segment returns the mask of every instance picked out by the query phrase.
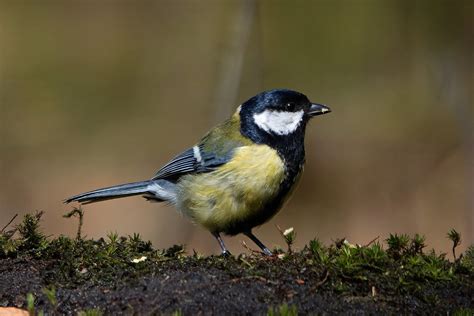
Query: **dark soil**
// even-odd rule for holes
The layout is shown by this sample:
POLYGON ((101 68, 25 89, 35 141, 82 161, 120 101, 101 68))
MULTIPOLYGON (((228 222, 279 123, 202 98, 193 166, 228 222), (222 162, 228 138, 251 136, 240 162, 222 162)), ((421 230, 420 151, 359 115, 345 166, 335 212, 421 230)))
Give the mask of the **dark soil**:
POLYGON ((61 237, 49 241, 39 234, 35 243, 25 246, 27 239, 23 234, 7 247, 6 238, 0 244, 0 307, 5 306, 28 308, 27 294, 31 293, 35 298, 34 305, 30 301, 30 308, 50 314, 77 314, 84 311, 108 314, 206 314, 229 315, 237 314, 282 315, 307 314, 447 314, 472 315, 474 311, 474 251, 473 247, 460 259, 452 262, 433 252, 423 253, 424 244, 417 244, 417 237, 410 239, 406 236, 393 236, 386 251, 378 242, 361 248, 342 241, 329 246, 323 246, 315 239, 301 253, 281 252, 280 256, 268 257, 257 254, 233 257, 185 255, 179 246, 166 250, 154 250, 150 243, 144 242, 137 236, 122 238, 112 235, 106 240, 86 240, 61 237), (142 262, 131 262, 141 258, 142 262))
MULTIPOLYGON (((285 302, 290 305, 295 305, 300 314, 312 313, 389 314, 446 314, 461 308, 472 308, 474 288, 471 278, 467 284, 458 284, 432 283, 428 292, 422 293, 392 293, 385 290, 386 284, 348 278, 343 285, 353 289, 342 294, 335 291, 326 272, 320 273, 314 269, 301 266, 301 258, 285 260, 261 258, 251 263, 255 265, 253 269, 233 258, 209 258, 201 260, 189 258, 182 260, 173 260, 157 264, 148 274, 135 278, 123 280, 117 274, 117 280, 103 284, 95 282, 86 282, 77 285, 57 284, 58 314, 77 314, 78 310, 99 309, 107 314, 143 314, 183 312, 185 314, 267 314, 269 307, 278 306, 285 302), (376 293, 372 296, 372 285, 376 293)), ((5 259, 0 262, 0 306, 26 307, 25 296, 29 292, 39 296, 36 308, 51 312, 53 308, 42 292, 43 288, 50 286, 47 275, 57 273, 54 262, 30 259, 5 259)))

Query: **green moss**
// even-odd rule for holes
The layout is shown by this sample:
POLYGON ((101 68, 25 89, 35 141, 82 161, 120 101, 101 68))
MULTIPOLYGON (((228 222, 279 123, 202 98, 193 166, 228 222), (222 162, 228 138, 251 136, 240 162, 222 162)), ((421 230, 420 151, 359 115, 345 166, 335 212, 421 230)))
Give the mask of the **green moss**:
POLYGON ((297 316, 298 314, 296 306, 288 306, 287 304, 283 304, 276 308, 269 308, 267 315, 270 316, 297 316))
POLYGON ((403 257, 422 253, 422 250, 426 247, 425 242, 425 237, 417 234, 412 238, 405 234, 398 235, 396 234, 391 234, 386 240, 388 246, 387 253, 395 259, 399 259, 403 257))
POLYGON ((460 256, 461 257, 457 260, 458 264, 456 268, 459 272, 470 273, 471 275, 474 274, 474 245, 470 245, 464 254, 460 256))
POLYGON ((158 251, 153 249, 150 242, 146 242, 140 239, 139 235, 124 237, 120 237, 115 233, 110 233, 107 239, 91 240, 73 240, 65 236, 61 236, 56 239, 52 240, 45 254, 45 258, 57 259, 52 264, 51 268, 58 272, 50 276, 50 282, 60 282, 72 285, 86 281, 107 282, 113 282, 119 275, 126 279, 146 272, 154 262, 155 263, 177 257, 177 250, 158 251), (58 260, 62 258, 68 258, 68 260, 58 260))
POLYGON ((58 303, 56 295, 56 289, 53 287, 49 288, 44 288, 43 290, 43 294, 46 296, 47 300, 54 310, 56 310, 58 305, 58 303))
MULTIPOLYGON (((257 253, 226 257, 214 256, 205 257, 196 253, 187 257, 183 246, 176 246, 163 250, 153 249, 151 243, 143 240, 138 234, 122 237, 115 233, 109 233, 105 239, 92 240, 82 238, 79 228, 75 239, 64 236, 48 239, 41 231, 39 225, 42 213, 26 216, 17 227, 17 237, 0 232, 0 257, 32 257, 48 263, 41 273, 47 287, 43 291, 43 295, 55 311, 57 305, 55 288, 73 288, 82 284, 95 285, 116 285, 121 282, 131 282, 142 276, 159 274, 162 269, 187 270, 197 268, 210 271, 215 270, 224 271, 233 280, 253 280, 270 284, 275 280, 288 282, 291 286, 311 284, 309 291, 322 291, 355 297, 377 294, 387 298, 405 295, 419 299, 430 304, 437 304, 441 299, 439 295, 447 288, 472 287, 474 276, 474 247, 470 246, 466 252, 453 261, 449 261, 444 254, 437 254, 434 250, 425 251, 425 238, 417 234, 413 236, 392 234, 386 241, 387 246, 376 240, 365 246, 353 245, 343 238, 327 246, 317 239, 312 240, 298 253, 290 248, 297 233, 291 232, 291 241, 285 239, 289 234, 281 234, 289 249, 286 253, 278 251, 280 255, 268 258, 257 253)), ((268 310, 271 315, 296 315, 296 307, 282 306, 268 310)), ((34 296, 27 296, 28 309, 34 308, 34 296)), ((453 244, 459 245, 460 236, 454 236, 453 244)), ((95 315, 97 311, 91 310, 82 315, 95 315)), ((270 298, 260 297, 264 302, 270 298)))
POLYGON ((35 315, 35 298, 33 294, 32 293, 28 293, 26 296, 27 309, 29 313, 29 315, 35 315))
POLYGON ((40 231, 40 220, 44 213, 42 212, 37 212, 34 214, 26 214, 24 217, 22 222, 13 229, 6 232, 7 225, 0 232, 0 258, 12 257, 16 257, 19 253, 26 254, 37 257, 41 256, 43 251, 48 247, 48 241, 45 235, 40 231), (16 232, 20 236, 15 239, 13 238, 16 232))
POLYGON ((102 316, 103 314, 100 310, 96 309, 89 309, 82 311, 78 312, 77 316, 102 316))
POLYGON ((474 308, 463 308, 455 310, 452 314, 454 316, 470 316, 474 315, 474 308))
POLYGON ((15 255, 18 249, 18 242, 15 240, 11 239, 11 236, 3 235, 0 234, 0 258, 2 258, 11 257, 15 255))

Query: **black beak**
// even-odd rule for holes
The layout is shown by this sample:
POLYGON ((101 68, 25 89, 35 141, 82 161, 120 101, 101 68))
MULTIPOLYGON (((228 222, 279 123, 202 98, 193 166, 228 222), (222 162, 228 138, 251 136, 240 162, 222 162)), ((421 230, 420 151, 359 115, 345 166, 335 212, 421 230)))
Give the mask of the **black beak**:
POLYGON ((309 117, 313 117, 319 115, 326 114, 332 111, 331 110, 331 109, 325 105, 322 104, 312 103, 310 108, 307 114, 309 117))

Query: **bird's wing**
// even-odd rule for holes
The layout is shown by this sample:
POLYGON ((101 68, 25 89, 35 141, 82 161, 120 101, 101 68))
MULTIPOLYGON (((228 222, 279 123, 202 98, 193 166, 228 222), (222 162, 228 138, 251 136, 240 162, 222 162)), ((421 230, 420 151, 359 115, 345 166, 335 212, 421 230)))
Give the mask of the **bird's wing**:
POLYGON ((186 173, 192 172, 196 169, 197 161, 195 157, 193 148, 190 148, 175 157, 158 171, 152 179, 157 179, 170 177, 186 173))
POLYGON ((186 150, 174 158, 159 170, 152 179, 154 180, 158 179, 175 178, 179 177, 185 174, 194 173, 199 173, 208 172, 225 163, 231 159, 233 152, 235 148, 227 148, 226 152, 214 153, 205 152, 203 144, 200 144, 186 150))

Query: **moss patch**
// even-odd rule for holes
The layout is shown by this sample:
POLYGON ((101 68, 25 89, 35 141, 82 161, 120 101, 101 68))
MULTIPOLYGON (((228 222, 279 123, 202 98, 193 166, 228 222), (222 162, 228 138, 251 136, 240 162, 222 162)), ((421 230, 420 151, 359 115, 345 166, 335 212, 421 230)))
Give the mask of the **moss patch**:
MULTIPOLYGON (((5 228, 0 231, 0 306, 16 306, 54 314, 94 314, 139 313, 194 314, 200 312, 220 314, 250 313, 280 315, 295 315, 299 313, 457 313, 461 315, 473 310, 474 274, 474 247, 469 247, 466 253, 457 255, 454 261, 447 260, 444 254, 426 250, 423 236, 391 235, 384 244, 376 240, 365 246, 353 245, 345 240, 339 240, 330 245, 324 245, 316 239, 311 241, 299 252, 292 251, 290 246, 296 235, 292 230, 281 233, 288 246, 288 251, 279 250, 275 257, 266 257, 256 253, 234 257, 186 255, 181 245, 158 251, 137 235, 122 237, 110 233, 106 239, 93 240, 81 238, 80 225, 75 239, 65 237, 47 238, 39 226, 42 213, 25 216, 22 222, 12 229, 5 228)), ((453 252, 460 242, 460 235, 452 230, 448 236, 453 242, 453 252)), ((83 212, 76 211, 69 213, 82 221, 83 212)))

